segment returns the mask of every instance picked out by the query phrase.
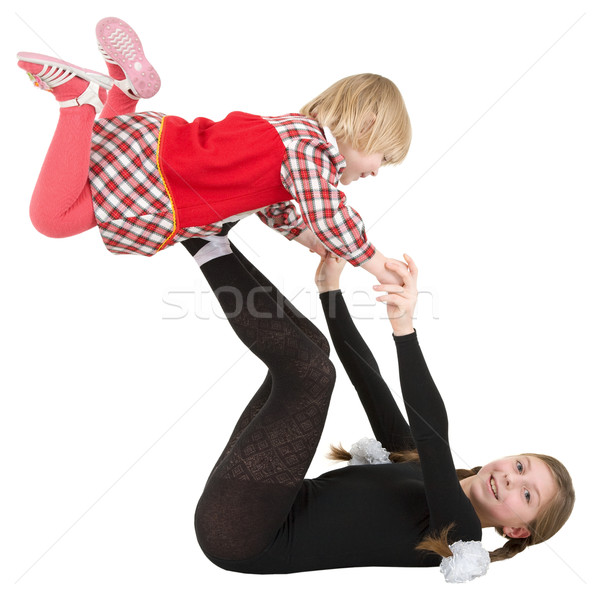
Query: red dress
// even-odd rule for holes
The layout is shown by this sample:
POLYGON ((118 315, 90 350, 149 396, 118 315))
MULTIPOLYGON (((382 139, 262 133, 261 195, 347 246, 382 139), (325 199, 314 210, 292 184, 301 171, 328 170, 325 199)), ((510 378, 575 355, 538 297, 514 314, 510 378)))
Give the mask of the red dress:
POLYGON ((106 247, 114 253, 136 253, 151 255, 176 242, 194 236, 206 236, 218 233, 224 221, 255 213, 267 224, 289 238, 294 238, 308 225, 327 248, 358 266, 374 254, 374 249, 367 240, 361 217, 346 205, 345 195, 336 188, 346 163, 335 146, 330 143, 316 121, 298 114, 275 117, 263 117, 235 111, 218 123, 202 117, 188 123, 179 117, 147 112, 100 120, 95 124, 92 142, 90 178, 96 218, 106 247))

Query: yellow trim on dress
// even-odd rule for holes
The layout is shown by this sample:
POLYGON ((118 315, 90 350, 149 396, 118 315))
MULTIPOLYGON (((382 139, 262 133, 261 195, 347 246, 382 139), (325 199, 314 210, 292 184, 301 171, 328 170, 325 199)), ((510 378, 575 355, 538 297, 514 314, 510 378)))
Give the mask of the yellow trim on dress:
POLYGON ((163 129, 163 126, 166 116, 161 119, 158 137, 156 156, 156 165, 167 195, 170 201, 173 219, 173 229, 171 233, 156 251, 157 253, 162 250, 165 246, 174 236, 177 230, 177 216, 174 202, 166 180, 161 169, 159 155, 160 157, 160 147, 163 129))

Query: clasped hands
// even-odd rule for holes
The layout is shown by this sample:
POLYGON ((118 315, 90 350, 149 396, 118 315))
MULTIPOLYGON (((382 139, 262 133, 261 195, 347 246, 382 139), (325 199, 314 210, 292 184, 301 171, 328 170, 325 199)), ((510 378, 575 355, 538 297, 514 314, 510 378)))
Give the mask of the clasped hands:
MULTIPOLYGON (((376 298, 377 301, 386 303, 387 315, 395 335, 407 335, 414 331, 412 323, 418 293, 417 288, 418 269, 410 256, 404 254, 405 262, 394 259, 385 259, 385 275, 377 276, 380 283, 373 286, 373 290, 385 293, 376 298)), ((340 286, 340 277, 346 261, 342 258, 328 252, 320 257, 320 261, 315 274, 315 282, 320 293, 338 290, 340 286)))

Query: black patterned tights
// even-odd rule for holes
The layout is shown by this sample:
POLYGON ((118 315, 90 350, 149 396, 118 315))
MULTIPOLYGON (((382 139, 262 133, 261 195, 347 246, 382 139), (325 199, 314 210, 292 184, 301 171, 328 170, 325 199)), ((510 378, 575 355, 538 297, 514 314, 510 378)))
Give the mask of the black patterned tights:
MULTIPOLYGON (((207 555, 222 559, 239 560, 256 556, 268 545, 286 519, 316 450, 324 425, 335 378, 335 370, 328 357, 329 349, 327 341, 315 326, 293 307, 265 277, 233 247, 234 254, 223 256, 204 264, 201 269, 214 292, 234 331, 249 349, 264 362, 268 369, 266 378, 242 414, 223 452, 210 475, 196 510, 195 523, 198 542, 207 555)), ((194 238, 183 243, 193 255, 201 246, 194 238)))

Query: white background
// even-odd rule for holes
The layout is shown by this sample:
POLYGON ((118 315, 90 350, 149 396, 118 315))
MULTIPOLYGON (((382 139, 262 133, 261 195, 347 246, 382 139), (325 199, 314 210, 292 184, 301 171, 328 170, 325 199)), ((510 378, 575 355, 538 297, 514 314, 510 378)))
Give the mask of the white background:
MULTIPOLYGON (((598 303, 599 14, 596 1, 516 1, 226 2, 30 2, 3 7, 1 36, 3 137, 2 361, 0 575, 4 594, 19 596, 200 595, 213 587, 227 595, 365 594, 458 591, 468 594, 543 593, 551 588, 580 595, 591 591, 596 582, 597 427, 598 303), (564 461, 575 479, 578 501, 572 518, 558 536, 510 561, 493 565, 485 578, 459 588, 446 585, 436 569, 354 569, 262 577, 223 572, 203 557, 193 533, 193 511, 207 474, 243 406, 264 375, 262 365, 239 344, 207 293, 207 285, 182 246, 173 247, 153 258, 111 256, 95 231, 56 241, 37 234, 28 220, 28 201, 58 116, 54 99, 32 88, 13 57, 20 50, 54 55, 96 70, 105 69, 95 47, 94 24, 112 14, 133 24, 164 83, 159 95, 139 106, 193 118, 200 115, 218 119, 235 109, 267 115, 294 111, 341 76, 375 71, 394 80, 405 96, 415 135, 406 163, 347 188, 349 203, 363 215, 371 241, 387 255, 411 254, 420 267, 421 302, 416 324, 428 362, 447 404, 456 466, 471 466, 522 450, 550 453, 564 461)), ((231 239, 323 329, 312 278, 317 258, 250 218, 236 228, 231 239)), ((374 281, 365 271, 347 268, 342 279, 360 325, 395 393, 399 386, 389 325, 370 288, 374 281)), ((308 474, 317 475, 334 466, 323 457, 329 442, 349 444, 371 433, 354 392, 340 368, 323 442, 308 474)), ((496 548, 500 541, 490 532, 485 545, 496 548)))

